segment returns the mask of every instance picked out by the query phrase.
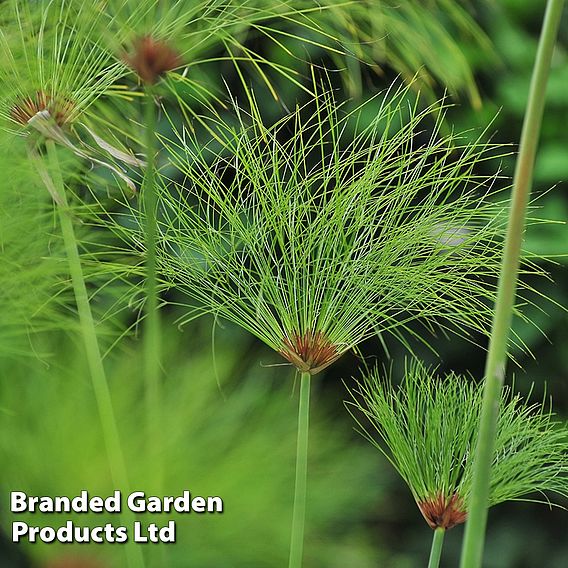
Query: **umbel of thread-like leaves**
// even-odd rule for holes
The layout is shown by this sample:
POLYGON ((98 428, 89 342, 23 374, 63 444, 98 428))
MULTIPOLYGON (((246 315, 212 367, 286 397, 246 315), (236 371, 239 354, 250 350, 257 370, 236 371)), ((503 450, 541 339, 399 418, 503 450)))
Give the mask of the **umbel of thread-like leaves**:
MULTIPOLYGON (((136 186, 121 168, 111 163, 115 160, 140 167, 142 161, 114 147, 80 121, 94 102, 110 90, 115 83, 126 71, 124 64, 116 62, 110 53, 102 47, 101 35, 97 31, 101 14, 89 11, 87 15, 88 3, 63 0, 28 2, 21 0, 10 0, 0 4, 0 15, 12 33, 0 34, 0 80, 6 87, 0 95, 0 127, 10 132, 29 137, 28 153, 34 160, 39 157, 35 143, 38 137, 52 140, 70 150, 78 156, 109 169, 135 192, 136 186), (99 148, 93 148, 77 130, 78 126, 89 134, 99 148)), ((51 187, 50 192, 56 203, 61 203, 61 197, 51 187)), ((43 172, 42 177, 47 179, 40 159, 35 165, 43 172)))
MULTIPOLYGON (((387 380, 381 380, 376 371, 368 375, 358 389, 352 393, 353 401, 348 403, 350 410, 354 407, 363 414, 365 421, 352 412, 364 434, 388 459, 408 485, 421 512, 430 527, 448 529, 466 520, 473 476, 473 450, 476 441, 483 394, 482 387, 463 377, 452 374, 444 378, 438 377, 417 362, 408 368, 402 383, 396 388, 387 380)), ((497 431, 490 495, 490 505, 526 498, 533 492, 552 492, 566 497, 568 493, 568 429, 565 424, 554 422, 542 404, 530 404, 506 391, 502 401, 497 431)))
POLYGON ((68 125, 85 113, 97 99, 110 91, 115 82, 125 74, 125 65, 117 63, 103 45, 99 24, 101 14, 90 10, 87 3, 70 0, 39 0, 32 2, 21 0, 9 0, 0 4, 0 16, 5 25, 4 33, 0 34, 0 80, 4 87, 0 96, 0 117, 10 123, 26 127, 32 117, 46 111, 58 126, 68 125))
MULTIPOLYGON (((272 126, 266 126, 257 107, 246 117, 240 108, 234 108, 241 121, 237 126, 217 122, 211 127, 216 142, 204 146, 189 129, 178 133, 180 139, 164 143, 184 181, 178 184, 168 179, 160 180, 160 201, 158 261, 168 284, 185 292, 190 313, 212 312, 250 331, 301 371, 315 374, 379 330, 404 340, 408 320, 419 319, 464 333, 469 329, 484 332, 489 320, 498 268, 503 225, 498 214, 501 206, 483 196, 491 192, 492 177, 479 176, 474 170, 478 161, 486 159, 489 147, 479 142, 464 146, 457 136, 442 137, 432 119, 432 109, 407 108, 409 90, 403 89, 369 103, 376 117, 369 126, 358 127, 363 108, 342 115, 329 92, 319 92, 311 103, 272 126), (434 128, 429 143, 418 144, 415 132, 434 128)), ((117 232, 140 244, 144 236, 117 223, 117 232)))

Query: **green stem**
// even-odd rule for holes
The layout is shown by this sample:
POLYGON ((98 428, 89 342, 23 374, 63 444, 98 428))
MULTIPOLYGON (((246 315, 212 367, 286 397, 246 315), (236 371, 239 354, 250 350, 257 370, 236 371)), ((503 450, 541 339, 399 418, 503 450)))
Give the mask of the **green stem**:
POLYGON ((443 544, 445 533, 445 529, 441 527, 437 527, 434 532, 428 566, 428 568, 438 568, 441 556, 443 544))
POLYGON ((152 87, 148 85, 145 92, 145 116, 146 148, 147 164, 142 191, 142 203, 144 211, 145 227, 146 263, 146 315, 144 331, 144 375, 146 395, 147 425, 147 437, 150 448, 150 455, 151 461, 154 465, 157 477, 155 490, 159 492, 161 481, 161 466, 160 461, 157 457, 159 449, 159 441, 158 437, 161 421, 161 400, 160 377, 161 342, 159 304, 157 278, 157 261, 156 257, 157 245, 157 199, 155 167, 155 158, 157 145, 156 128, 156 109, 152 87))
POLYGON ((289 562, 289 568, 300 568, 302 564, 305 520, 307 475, 308 440, 309 422, 310 373, 301 373, 301 379, 299 409, 297 446, 295 488, 291 540, 289 562))
MULTIPOLYGON (((57 207, 71 279, 78 311, 80 325, 85 347, 88 365, 91 377, 112 477, 114 486, 124 491, 129 492, 128 477, 110 393, 104 368, 80 259, 72 218, 68 207, 64 185, 54 142, 47 139, 46 144, 52 179, 61 203, 57 207)), ((128 566, 135 568, 144 567, 143 553, 138 547, 126 546, 128 566)))
POLYGON ((527 206, 529 201, 535 157, 544 107, 546 86, 557 32, 563 9, 564 0, 549 0, 547 7, 532 78, 513 184, 512 200, 498 290, 485 370, 484 394, 477 445, 475 454, 471 496, 468 505, 468 520, 466 525, 460 568, 480 568, 483 554, 489 497, 491 470, 497 426, 499 405, 506 367, 508 342, 513 313, 527 206))

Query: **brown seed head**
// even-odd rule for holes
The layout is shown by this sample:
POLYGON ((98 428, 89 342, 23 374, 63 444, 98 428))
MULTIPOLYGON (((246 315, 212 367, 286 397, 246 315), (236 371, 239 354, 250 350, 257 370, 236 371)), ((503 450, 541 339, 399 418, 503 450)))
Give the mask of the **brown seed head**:
POLYGON ((462 498, 455 494, 448 498, 440 493, 437 496, 418 503, 418 506, 429 526, 433 529, 440 527, 448 530, 458 524, 464 523, 467 517, 467 513, 462 498))
POLYGON ((315 332, 308 331, 302 335, 294 333, 291 338, 286 337, 283 341, 284 347, 278 352, 302 372, 308 372, 313 375, 319 372, 339 358, 341 354, 338 350, 336 345, 330 342, 323 333, 319 331, 315 332))
POLYGON ((143 36, 134 41, 132 53, 123 53, 123 59, 139 76, 142 81, 148 84, 155 84, 159 78, 167 72, 181 66, 181 56, 163 40, 157 40, 149 36, 143 36))
POLYGON ((69 122, 75 105, 70 101, 63 98, 56 99, 42 91, 37 91, 35 95, 26 97, 15 103, 12 107, 10 113, 11 117, 14 121, 26 126, 31 118, 41 111, 47 110, 58 126, 62 127, 69 122))

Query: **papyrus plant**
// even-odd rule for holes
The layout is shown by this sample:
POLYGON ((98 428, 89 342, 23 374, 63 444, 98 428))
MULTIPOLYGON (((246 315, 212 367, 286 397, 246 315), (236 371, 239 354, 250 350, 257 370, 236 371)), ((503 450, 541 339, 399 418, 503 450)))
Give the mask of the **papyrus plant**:
MULTIPOLYGON (((396 387, 380 376, 376 370, 367 374, 360 386, 351 392, 352 399, 348 405, 362 432, 387 458, 407 484, 425 520, 434 532, 429 568, 438 567, 445 531, 467 520, 472 491, 474 453, 482 407, 483 387, 465 377, 453 374, 441 378, 418 362, 408 366, 402 382, 396 387)), ((565 424, 555 421, 544 403, 530 404, 507 388, 500 403, 489 493, 489 505, 493 506, 506 501, 533 499, 535 493, 552 492, 564 497, 568 496, 568 430, 565 424)))
POLYGON ((100 37, 89 32, 97 25, 97 20, 85 17, 86 7, 72 0, 59 0, 28 2, 17 0, 10 0, 2 3, 0 15, 2 26, 0 34, 0 48, 2 55, 0 77, 4 87, 0 96, 0 117, 11 124, 11 129, 20 134, 28 126, 27 121, 40 111, 47 111, 58 126, 71 128, 98 98, 109 90, 113 84, 124 72, 124 65, 116 62, 100 43, 100 37))
MULTIPOLYGON (((90 8, 94 14, 101 12, 102 16, 98 19, 105 45, 121 61, 125 63, 144 90, 145 108, 143 120, 145 153, 147 158, 141 195, 141 206, 143 210, 146 259, 146 294, 144 331, 145 357, 144 375, 147 387, 148 431, 150 446, 157 446, 152 440, 160 422, 161 341, 156 243, 157 225, 157 192, 155 175, 159 146, 157 138, 158 99, 166 94, 174 99, 181 114, 199 120, 203 111, 215 113, 214 106, 224 106, 211 85, 199 80, 199 66, 213 62, 229 62, 237 68, 238 75, 244 80, 240 67, 248 65, 267 84, 275 99, 279 98, 270 81, 271 72, 299 84, 295 71, 268 59, 244 43, 249 34, 258 34, 268 43, 278 46, 282 35, 294 37, 294 32, 284 32, 276 22, 293 22, 302 29, 314 27, 308 16, 316 9, 312 6, 296 6, 294 2, 277 1, 268 5, 252 0, 245 1, 223 0, 181 2, 177 0, 156 1, 152 0, 106 0, 90 8)), ((328 40, 329 36, 319 29, 320 40, 328 40)), ((305 39, 307 43, 317 43, 317 39, 305 39)))
MULTIPOLYGON (((110 163, 113 159, 136 166, 142 164, 134 156, 121 152, 107 143, 90 128, 90 112, 95 102, 102 96, 113 91, 115 83, 126 71, 125 64, 115 61, 103 44, 100 35, 96 33, 100 15, 92 15, 83 4, 69 0, 43 0, 31 3, 18 0, 10 0, 2 4, 0 16, 4 25, 0 33, 0 52, 2 59, 0 66, 0 81, 3 87, 0 97, 0 119, 4 129, 27 137, 29 154, 37 158, 37 143, 47 139, 70 150, 80 158, 106 167, 135 190, 134 184, 124 173, 122 169, 110 163)), ((61 204, 65 196, 59 195, 52 182, 46 183, 55 202, 61 204)))
POLYGON ((5 25, 0 33, 0 76, 3 86, 0 102, 1 128, 25 139, 28 156, 36 168, 40 178, 49 192, 58 214, 87 355, 103 423, 113 469, 118 487, 124 484, 124 472, 105 376, 79 254, 72 215, 58 153, 57 146, 68 148, 81 157, 97 161, 80 141, 76 130, 94 102, 105 93, 123 72, 123 65, 118 65, 98 43, 81 16, 80 5, 63 0, 28 2, 10 0, 0 6, 0 16, 5 25))
POLYGON ((214 105, 224 106, 210 84, 198 79, 200 65, 213 63, 230 62, 236 69, 237 76, 245 83, 242 66, 249 66, 264 82, 276 100, 278 95, 271 81, 271 74, 286 79, 305 89, 293 69, 267 58, 244 41, 251 35, 261 36, 268 45, 280 47, 282 38, 296 38, 300 32, 304 43, 340 52, 331 36, 311 20, 310 14, 323 11, 322 7, 278 0, 269 4, 252 0, 245 1, 223 0, 180 2, 176 0, 166 0, 162 2, 133 0, 106 0, 91 7, 93 18, 98 21, 107 49, 129 68, 143 88, 145 103, 143 122, 146 162, 140 202, 144 220, 144 245, 146 257, 146 293, 144 331, 144 378, 146 385, 149 451, 158 452, 156 439, 161 417, 161 325, 160 321, 157 258, 157 192, 155 172, 158 165, 158 99, 166 93, 175 100, 182 116, 202 122, 201 114, 205 109, 214 114, 214 105), (295 31, 286 29, 293 23, 295 31))
POLYGON ((361 129, 357 126, 362 108, 342 112, 328 92, 322 92, 308 105, 270 127, 263 124, 257 108, 248 116, 237 110, 240 122, 236 128, 216 123, 217 137, 210 145, 198 145, 189 130, 183 130, 175 140, 165 142, 172 161, 184 176, 182 184, 162 178, 159 224, 159 258, 166 281, 186 292, 192 312, 212 312, 245 328, 275 350, 300 371, 314 376, 376 331, 391 332, 402 338, 409 320, 418 319, 466 334, 468 330, 483 331, 490 315, 487 303, 493 296, 503 227, 502 204, 490 198, 495 177, 478 174, 475 167, 496 149, 481 142, 468 143, 456 134, 444 137, 438 131, 441 117, 432 120, 430 107, 420 111, 418 102, 408 103, 407 88, 374 99, 364 107, 377 113, 370 126, 361 129))
MULTIPOLYGON (((432 119, 431 108, 422 110, 403 88, 369 102, 375 117, 369 127, 358 127, 361 108, 348 112, 336 107, 332 96, 322 89, 311 103, 270 127, 264 124, 257 106, 248 115, 237 108, 238 126, 210 121, 214 139, 209 145, 199 144, 190 130, 180 131, 176 140, 164 141, 173 163, 184 176, 183 184, 159 177, 158 264, 166 285, 177 287, 187 295, 188 320, 207 311, 242 326, 280 354, 301 376, 297 487, 291 558, 291 567, 301 563, 305 488, 309 387, 310 379, 375 332, 389 332, 404 340, 410 319, 466 334, 468 330, 483 331, 489 318, 499 260, 498 250, 503 228, 498 201, 488 199, 495 176, 478 175, 475 167, 495 149, 481 142, 467 143, 457 134, 443 137, 438 129, 443 116, 432 119)), ((113 229, 143 250, 143 232, 127 230, 120 217, 113 229)))

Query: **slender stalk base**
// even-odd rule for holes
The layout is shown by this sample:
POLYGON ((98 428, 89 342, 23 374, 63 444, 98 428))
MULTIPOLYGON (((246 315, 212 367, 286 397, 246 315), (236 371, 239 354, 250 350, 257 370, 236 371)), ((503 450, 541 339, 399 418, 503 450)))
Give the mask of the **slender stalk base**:
POLYGON ((302 373, 301 377, 299 410, 296 465, 295 490, 289 563, 289 568, 299 568, 302 564, 305 520, 306 500, 308 444, 310 384, 311 377, 310 373, 302 373))
POLYGON ((437 527, 434 532, 428 566, 428 568, 438 568, 441 556, 443 544, 445 533, 445 529, 441 527, 437 527))
MULTIPOLYGON (((109 389, 100 351, 82 268, 72 219, 69 213, 65 190, 54 142, 49 139, 46 143, 52 179, 61 201, 57 208, 76 302, 79 316, 79 320, 84 342, 89 370, 91 377, 114 486, 124 491, 129 491, 128 477, 109 389)), ((145 566, 141 550, 134 546, 126 546, 128 566, 132 568, 139 568, 145 566)))
POLYGON ((145 122, 147 163, 141 196, 144 210, 146 256, 146 314, 144 330, 144 374, 146 397, 147 421, 147 438, 149 445, 149 457, 155 477, 153 491, 161 491, 162 465, 159 456, 159 435, 161 423, 161 390, 160 386, 161 332, 157 277, 156 243, 157 235, 157 199, 155 165, 155 158, 157 143, 156 132, 156 110, 152 86, 146 86, 145 99, 145 122))
POLYGON ((536 152, 544 106, 546 87, 551 60, 563 6, 565 0, 549 0, 548 3, 533 73, 513 185, 512 200, 495 310, 485 369, 485 386, 478 438, 475 455, 471 497, 468 506, 468 512, 460 568, 480 568, 483 554, 489 497, 490 479, 502 386, 504 380, 507 357, 507 349, 517 285, 521 248, 536 152))

